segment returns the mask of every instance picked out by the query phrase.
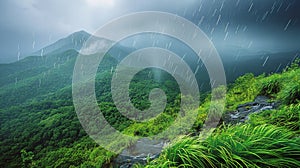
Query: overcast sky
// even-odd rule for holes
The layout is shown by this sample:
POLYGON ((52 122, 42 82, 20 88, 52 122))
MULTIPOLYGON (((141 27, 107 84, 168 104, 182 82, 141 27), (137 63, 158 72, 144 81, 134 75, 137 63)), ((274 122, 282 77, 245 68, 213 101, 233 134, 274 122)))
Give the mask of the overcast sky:
POLYGON ((29 54, 51 43, 76 31, 83 30, 92 33, 109 20, 133 12, 150 10, 170 12, 184 17, 192 21, 200 27, 213 41, 218 46, 228 46, 230 45, 249 48, 256 50, 277 51, 294 50, 299 49, 300 29, 300 14, 299 10, 300 6, 299 0, 75 0, 1 0, 0 3, 0 62, 4 62, 17 57, 18 53, 25 55, 29 54))

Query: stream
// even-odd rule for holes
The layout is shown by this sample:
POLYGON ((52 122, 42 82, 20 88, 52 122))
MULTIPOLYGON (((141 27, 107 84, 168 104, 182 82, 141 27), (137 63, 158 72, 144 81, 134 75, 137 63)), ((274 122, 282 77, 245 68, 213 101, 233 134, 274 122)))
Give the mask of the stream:
POLYGON ((253 102, 249 102, 244 104, 239 105, 236 110, 236 111, 226 113, 223 117, 223 121, 227 124, 232 124, 243 123, 247 120, 249 119, 249 115, 254 113, 258 113, 265 110, 271 110, 276 108, 280 105, 279 104, 278 102, 268 102, 271 100, 267 97, 263 96, 257 96, 253 102))
MULTIPOLYGON (((125 149, 115 158, 111 162, 110 166, 116 168, 130 168, 137 163, 141 164, 145 164, 149 161, 159 157, 160 154, 163 149, 169 143, 165 140, 151 140, 147 138, 142 138, 131 146, 125 149)), ((233 124, 242 123, 249 119, 249 115, 253 113, 258 113, 265 110, 269 110, 277 108, 279 104, 274 102, 268 102, 271 100, 267 97, 263 96, 257 96, 254 101, 239 105, 235 111, 226 113, 223 117, 223 121, 227 124, 233 124)))

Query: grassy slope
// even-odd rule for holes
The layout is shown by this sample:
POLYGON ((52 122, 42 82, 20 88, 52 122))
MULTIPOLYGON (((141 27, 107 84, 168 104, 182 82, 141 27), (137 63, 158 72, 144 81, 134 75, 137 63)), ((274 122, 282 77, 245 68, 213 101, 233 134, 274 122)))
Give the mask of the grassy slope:
MULTIPOLYGON (((234 110, 240 104, 251 101, 258 95, 265 95, 270 97, 275 101, 280 101, 282 104, 278 109, 251 115, 248 123, 221 127, 203 142, 201 135, 199 137, 187 136, 181 137, 173 144, 164 150, 161 156, 157 159, 149 163, 146 167, 300 167, 300 146, 299 129, 300 123, 299 119, 300 103, 300 69, 297 62, 280 74, 275 74, 268 76, 263 75, 255 77, 251 74, 245 75, 237 79, 235 83, 229 87, 227 94, 226 111, 234 110)), ((208 98, 199 108, 198 124, 194 128, 201 128, 204 123, 200 121, 206 118, 210 102, 208 98)))

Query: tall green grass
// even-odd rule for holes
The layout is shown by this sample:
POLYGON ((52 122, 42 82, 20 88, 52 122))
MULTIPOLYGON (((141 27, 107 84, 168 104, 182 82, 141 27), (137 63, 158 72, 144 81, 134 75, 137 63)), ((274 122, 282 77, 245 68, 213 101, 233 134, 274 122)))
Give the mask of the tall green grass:
POLYGON ((253 126, 249 124, 245 125, 231 126, 221 130, 219 130, 204 141, 201 141, 201 137, 182 137, 176 142, 164 151, 158 159, 151 162, 145 167, 300 167, 300 162, 299 158, 300 154, 300 138, 293 138, 293 133, 283 128, 270 125, 253 126))
POLYGON ((250 117, 249 123, 253 125, 255 125, 270 124, 284 127, 296 133, 296 134, 300 134, 300 104, 294 104, 287 106, 283 106, 280 108, 276 110, 272 110, 266 111, 260 113, 252 114, 250 117))
MULTIPOLYGON (((288 83, 286 86, 285 90, 284 90, 278 94, 278 99, 285 104, 295 104, 300 102, 300 77, 299 80, 295 81, 287 81, 288 83)), ((300 76, 300 72, 298 75, 300 76)))
POLYGON ((279 74, 275 74, 271 76, 261 80, 261 83, 259 85, 260 95, 264 95, 269 97, 273 97, 274 96, 281 91, 281 90, 283 86, 283 81, 281 79, 279 74))

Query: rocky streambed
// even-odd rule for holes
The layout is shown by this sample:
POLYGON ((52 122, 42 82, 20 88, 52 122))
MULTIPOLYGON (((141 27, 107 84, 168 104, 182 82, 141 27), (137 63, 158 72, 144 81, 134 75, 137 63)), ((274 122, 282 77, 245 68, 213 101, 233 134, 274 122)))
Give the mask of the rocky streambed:
MULTIPOLYGON (((110 167, 123 168, 130 168, 137 163, 142 164, 146 164, 148 160, 152 160, 158 157, 163 149, 168 143, 166 140, 153 140, 146 138, 142 138, 136 142, 136 143, 124 150, 117 157, 112 160, 110 167)), ((239 105, 235 111, 226 113, 223 117, 223 121, 227 124, 233 124, 242 123, 249 119, 249 115, 254 113, 258 113, 265 110, 269 110, 277 108, 279 104, 275 102, 270 102, 270 98, 263 96, 258 96, 254 101, 239 105)))
POLYGON ((129 168, 133 166, 133 165, 137 163, 142 164, 146 164, 148 160, 152 160, 158 157, 160 154, 162 150, 168 143, 167 141, 163 140, 152 140, 148 138, 141 138, 141 139, 136 142, 136 143, 122 151, 121 155, 120 153, 116 158, 114 158, 111 164, 112 167, 125 168, 129 168))
POLYGON ((265 110, 271 110, 276 108, 280 105, 279 104, 278 102, 270 102, 270 100, 268 97, 262 96, 257 96, 254 101, 239 105, 236 110, 236 111, 226 113, 223 117, 224 122, 227 124, 233 124, 242 123, 249 119, 249 115, 254 113, 258 113, 265 110))

